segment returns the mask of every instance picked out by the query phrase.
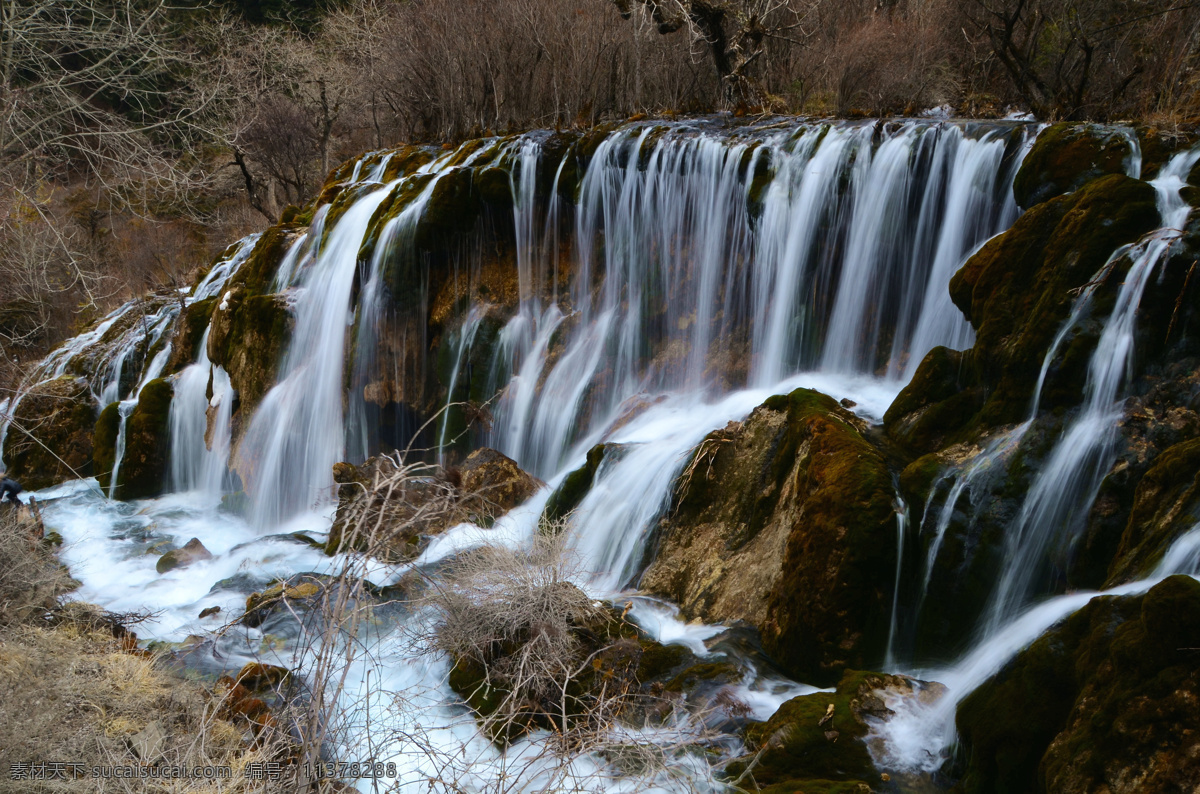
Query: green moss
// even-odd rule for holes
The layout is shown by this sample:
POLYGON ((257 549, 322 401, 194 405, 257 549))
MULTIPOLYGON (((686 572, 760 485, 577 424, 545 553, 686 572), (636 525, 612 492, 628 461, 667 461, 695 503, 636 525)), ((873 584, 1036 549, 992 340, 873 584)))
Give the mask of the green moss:
POLYGON ((906 449, 918 454, 930 453, 944 446, 946 441, 968 425, 985 401, 983 391, 979 386, 979 376, 971 354, 939 346, 930 351, 922 361, 911 380, 897 396, 885 414, 884 427, 890 438, 906 449))
POLYGON ((101 488, 106 494, 110 486, 112 470, 115 460, 116 442, 120 426, 119 403, 114 401, 102 410, 95 425, 93 455, 94 473, 101 488))
POLYGON ((279 266, 295 239, 296 227, 288 223, 269 227, 261 236, 245 261, 227 283, 226 290, 232 290, 240 286, 248 295, 260 295, 269 292, 279 266))
POLYGON ((161 494, 165 488, 170 448, 169 425, 170 406, 173 395, 173 385, 165 377, 151 381, 143 388, 137 404, 126 421, 125 436, 125 450, 117 473, 118 481, 113 496, 123 500, 150 498, 161 494))
MULTIPOLYGON (((764 648, 791 673, 818 684, 834 681, 846 667, 874 664, 882 657, 891 591, 886 584, 893 576, 896 552, 894 547, 895 517, 892 477, 883 455, 856 430, 849 415, 828 396, 802 388, 789 395, 788 432, 780 451, 789 446, 792 450, 775 458, 777 482, 792 476, 792 487, 801 498, 798 505, 803 521, 801 531, 793 531, 788 539, 782 569, 790 573, 767 595, 767 620, 762 629, 764 648)), ((755 513, 765 511, 766 503, 755 504, 755 513)))
MULTIPOLYGON (((976 346, 962 355, 943 350, 931 354, 885 416, 888 435, 912 453, 921 454, 971 437, 981 429, 1018 422, 1026 417, 1045 356, 1071 310, 1080 289, 1089 284, 1118 248, 1134 241, 1159 224, 1155 193, 1148 184, 1116 174, 1094 179, 1070 195, 1043 200, 1019 218, 1010 230, 988 242, 955 274, 950 285, 951 298, 976 329, 976 346)), ((1080 324, 1049 370, 1042 394, 1043 408, 1071 407, 1081 399, 1080 383, 1096 337, 1090 320, 1080 324)), ((1116 292, 1128 262, 1116 265, 1093 291, 1094 304, 1102 309, 1116 292)))
MULTIPOLYGON (((810 782, 823 785, 849 785, 852 792, 859 783, 879 778, 863 740, 868 728, 861 715, 863 702, 873 688, 884 684, 885 678, 877 674, 847 670, 833 693, 821 692, 795 698, 784 703, 767 722, 754 724, 746 729, 746 738, 751 749, 763 751, 753 772, 754 779, 763 791, 808 791, 810 782), (833 708, 832 718, 821 724, 831 704, 833 708), (827 736, 828 731, 837 735, 827 736)), ((740 774, 741 766, 735 763, 728 771, 733 776, 740 774)))
POLYGON ((577 508, 592 487, 595 475, 604 458, 615 446, 610 444, 598 444, 587 453, 585 465, 569 473, 547 501, 543 516, 543 525, 552 524, 564 518, 577 508))
POLYGON ((911 505, 922 505, 927 503, 930 492, 935 484, 946 468, 945 464, 937 454, 931 453, 922 456, 905 467, 902 471, 900 477, 900 489, 906 500, 911 505))
POLYGON ((248 295, 239 289, 230 293, 227 310, 215 312, 209 337, 208 354, 212 362, 225 368, 238 395, 240 407, 249 415, 276 380, 281 359, 290 335, 293 319, 283 298, 275 295, 248 295))
POLYGON ((1024 160, 1014 181, 1013 192, 1019 206, 1028 209, 1043 201, 1077 189, 1098 176, 1124 173, 1125 163, 1131 152, 1129 142, 1123 134, 1113 129, 1090 124, 1061 123, 1049 127, 1042 131, 1024 160))

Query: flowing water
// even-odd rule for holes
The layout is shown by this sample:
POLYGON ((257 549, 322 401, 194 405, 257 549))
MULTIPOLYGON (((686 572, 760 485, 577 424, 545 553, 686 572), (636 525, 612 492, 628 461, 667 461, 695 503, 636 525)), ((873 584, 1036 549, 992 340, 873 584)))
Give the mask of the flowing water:
MULTIPOLYGON (((710 656, 725 627, 684 623, 673 606, 633 590, 649 536, 691 451, 706 434, 742 418, 769 396, 805 386, 854 401, 857 413, 877 423, 929 348, 970 346, 972 331, 948 300, 948 281, 968 255, 1016 219, 1010 183, 1035 131, 1031 125, 900 122, 752 125, 732 132, 701 125, 628 125, 605 135, 579 179, 576 204, 561 196, 567 161, 544 156, 545 134, 533 134, 434 159, 417 174, 384 182, 388 158, 363 158, 338 204, 319 208, 308 231, 291 242, 274 280, 297 319, 275 383, 232 452, 230 376, 207 359, 207 331, 195 361, 177 373, 170 417, 172 494, 133 505, 106 500, 85 483, 69 483, 42 494, 47 517, 67 541, 62 555, 83 585, 80 597, 115 610, 160 609, 143 637, 179 642, 239 613, 247 593, 295 572, 335 572, 345 559, 326 557, 305 541, 329 530, 333 463, 362 459, 378 445, 363 390, 377 371, 390 367, 376 333, 387 313, 387 257, 414 244, 415 229, 440 178, 476 158, 494 155, 511 169, 518 298, 499 329, 486 371, 466 365, 484 334, 489 305, 467 305, 447 327, 449 403, 466 390, 496 395, 492 426, 472 440, 502 450, 548 486, 488 529, 463 524, 433 539, 419 559, 405 565, 358 562, 376 584, 390 584, 414 569, 435 576, 439 563, 479 543, 527 545, 551 490, 601 440, 621 445, 621 454, 605 459, 575 515, 567 542, 579 563, 578 583, 592 596, 633 602, 630 613, 650 634, 710 656), (152 551, 200 537, 214 558, 159 575, 152 551), (402 193, 410 202, 363 247, 375 210, 402 193), (235 486, 228 464, 232 453, 249 502, 244 514, 221 507, 219 498, 235 486), (209 606, 221 606, 221 618, 196 618, 209 606), (559 272, 567 246, 570 272, 559 272)), ((341 758, 396 760, 405 786, 426 788, 433 777, 454 778, 467 790, 490 790, 519 768, 529 789, 552 772, 539 766, 536 735, 500 754, 447 687, 447 661, 418 642, 428 614, 397 614, 363 631, 362 648, 339 699, 341 758)), ((958 699, 1056 620, 1092 596, 1076 593, 1030 607, 1032 574, 1046 549, 1071 537, 1049 534, 1045 510, 1078 510, 1078 505, 1044 507, 1042 493, 1087 501, 1093 470, 1102 470, 1141 290, 1170 241, 1165 231, 1124 253, 1134 261, 1089 368, 1086 402, 1051 455, 1072 486, 1040 481, 1030 493, 981 643, 956 666, 923 673, 946 683, 958 699)), ((955 504, 1021 439, 1024 424, 984 448, 958 479, 944 483, 942 508, 897 505, 897 545, 937 515, 922 574, 927 580, 955 504)), ((256 657, 305 670, 313 658, 302 629, 284 624, 226 631, 207 653, 208 665, 228 669, 256 657)), ((888 764, 921 769, 953 742, 952 705, 935 714, 909 709, 887 729, 888 764)), ((123 391, 120 379, 128 352, 121 344, 107 346, 96 399, 120 401, 123 422, 142 387, 161 372, 170 348, 162 345, 123 391)), ((751 670, 737 694, 761 720, 788 698, 814 689, 751 670)), ((63 373, 134 309, 131 303, 45 359, 41 378, 63 373)), ((1190 156, 1175 159, 1156 181, 1166 226, 1179 226, 1188 212, 1177 197, 1190 156)), ((233 247, 185 301, 219 296, 256 241, 252 237, 233 247)), ((1200 530, 1180 540, 1149 581, 1175 570, 1194 574, 1200 530)), ((629 788, 597 758, 580 757, 572 773, 612 792, 629 788)), ((436 427, 438 448, 448 456, 453 428, 447 412, 436 427)), ((140 323, 140 345, 149 350, 164 336, 155 323, 140 323)), ((888 663, 904 667, 894 649, 899 619, 894 605, 888 663)), ((179 313, 179 301, 159 306, 164 331, 179 313)), ((709 772, 698 764, 689 777, 704 786, 709 772)), ((649 739, 666 743, 678 724, 649 739)))

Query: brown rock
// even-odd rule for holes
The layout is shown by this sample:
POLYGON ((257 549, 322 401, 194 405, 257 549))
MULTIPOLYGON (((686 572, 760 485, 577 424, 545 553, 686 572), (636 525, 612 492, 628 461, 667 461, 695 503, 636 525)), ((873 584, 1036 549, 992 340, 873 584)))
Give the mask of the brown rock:
POLYGON ((165 553, 159 560, 156 566, 157 572, 161 574, 179 567, 184 567, 199 560, 206 560, 211 559, 213 555, 206 549, 198 538, 192 538, 182 548, 165 553))

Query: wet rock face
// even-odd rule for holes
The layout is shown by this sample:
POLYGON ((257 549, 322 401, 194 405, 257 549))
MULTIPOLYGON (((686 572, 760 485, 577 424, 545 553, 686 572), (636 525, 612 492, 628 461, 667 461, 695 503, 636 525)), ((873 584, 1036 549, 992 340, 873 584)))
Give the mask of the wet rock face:
POLYGON ((862 421, 819 392, 803 389, 769 399, 746 419, 707 436, 680 479, 671 509, 659 528, 658 549, 641 582, 642 588, 678 602, 687 617, 712 622, 749 621, 760 630, 765 648, 792 676, 815 683, 833 683, 844 669, 883 658, 896 562, 896 516, 891 476, 882 454, 864 438, 862 421))
POLYGON ((1059 123, 1043 130, 1027 155, 1014 181, 1013 192, 1019 206, 1028 209, 1043 201, 1075 190, 1095 178, 1104 175, 1125 173, 1125 165, 1132 153, 1129 137, 1114 129, 1092 124, 1059 123))
POLYGON ((143 388, 138 403, 126 421, 125 432, 125 450, 117 472, 117 485, 113 497, 124 500, 151 498, 163 494, 169 467, 170 443, 169 422, 171 401, 173 397, 173 385, 169 379, 160 378, 150 382, 143 388))
POLYGON ((1195 663, 1195 648, 1200 646, 1200 581, 1174 575, 1140 596, 1098 598, 1045 634, 960 704, 956 721, 962 745, 962 790, 967 793, 1017 791, 1085 792, 1106 791, 1114 793, 1194 791, 1200 783, 1200 713, 1195 706, 1200 698, 1200 674, 1195 663))
POLYGON ((18 404, 4 442, 4 458, 9 476, 19 481, 27 492, 45 488, 92 473, 93 436, 97 415, 87 380, 63 376, 34 386, 18 404))

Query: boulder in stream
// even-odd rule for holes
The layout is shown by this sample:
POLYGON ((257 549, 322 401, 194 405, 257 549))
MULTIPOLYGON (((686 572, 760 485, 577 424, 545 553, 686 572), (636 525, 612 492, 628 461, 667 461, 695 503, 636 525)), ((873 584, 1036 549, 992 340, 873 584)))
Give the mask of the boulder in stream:
POLYGON ((836 682, 846 668, 862 668, 883 659, 895 577, 897 518, 892 478, 882 452, 867 440, 865 423, 830 397, 806 388, 770 398, 744 420, 707 435, 677 483, 674 499, 658 530, 658 544, 640 587, 679 603, 685 617, 713 623, 745 620, 760 629, 764 648, 788 673, 804 681, 827 685, 836 682))
POLYGON ((165 573, 176 568, 185 567, 197 561, 212 559, 213 555, 198 538, 191 538, 182 548, 166 552, 158 561, 156 565, 157 572, 161 574, 165 573))

